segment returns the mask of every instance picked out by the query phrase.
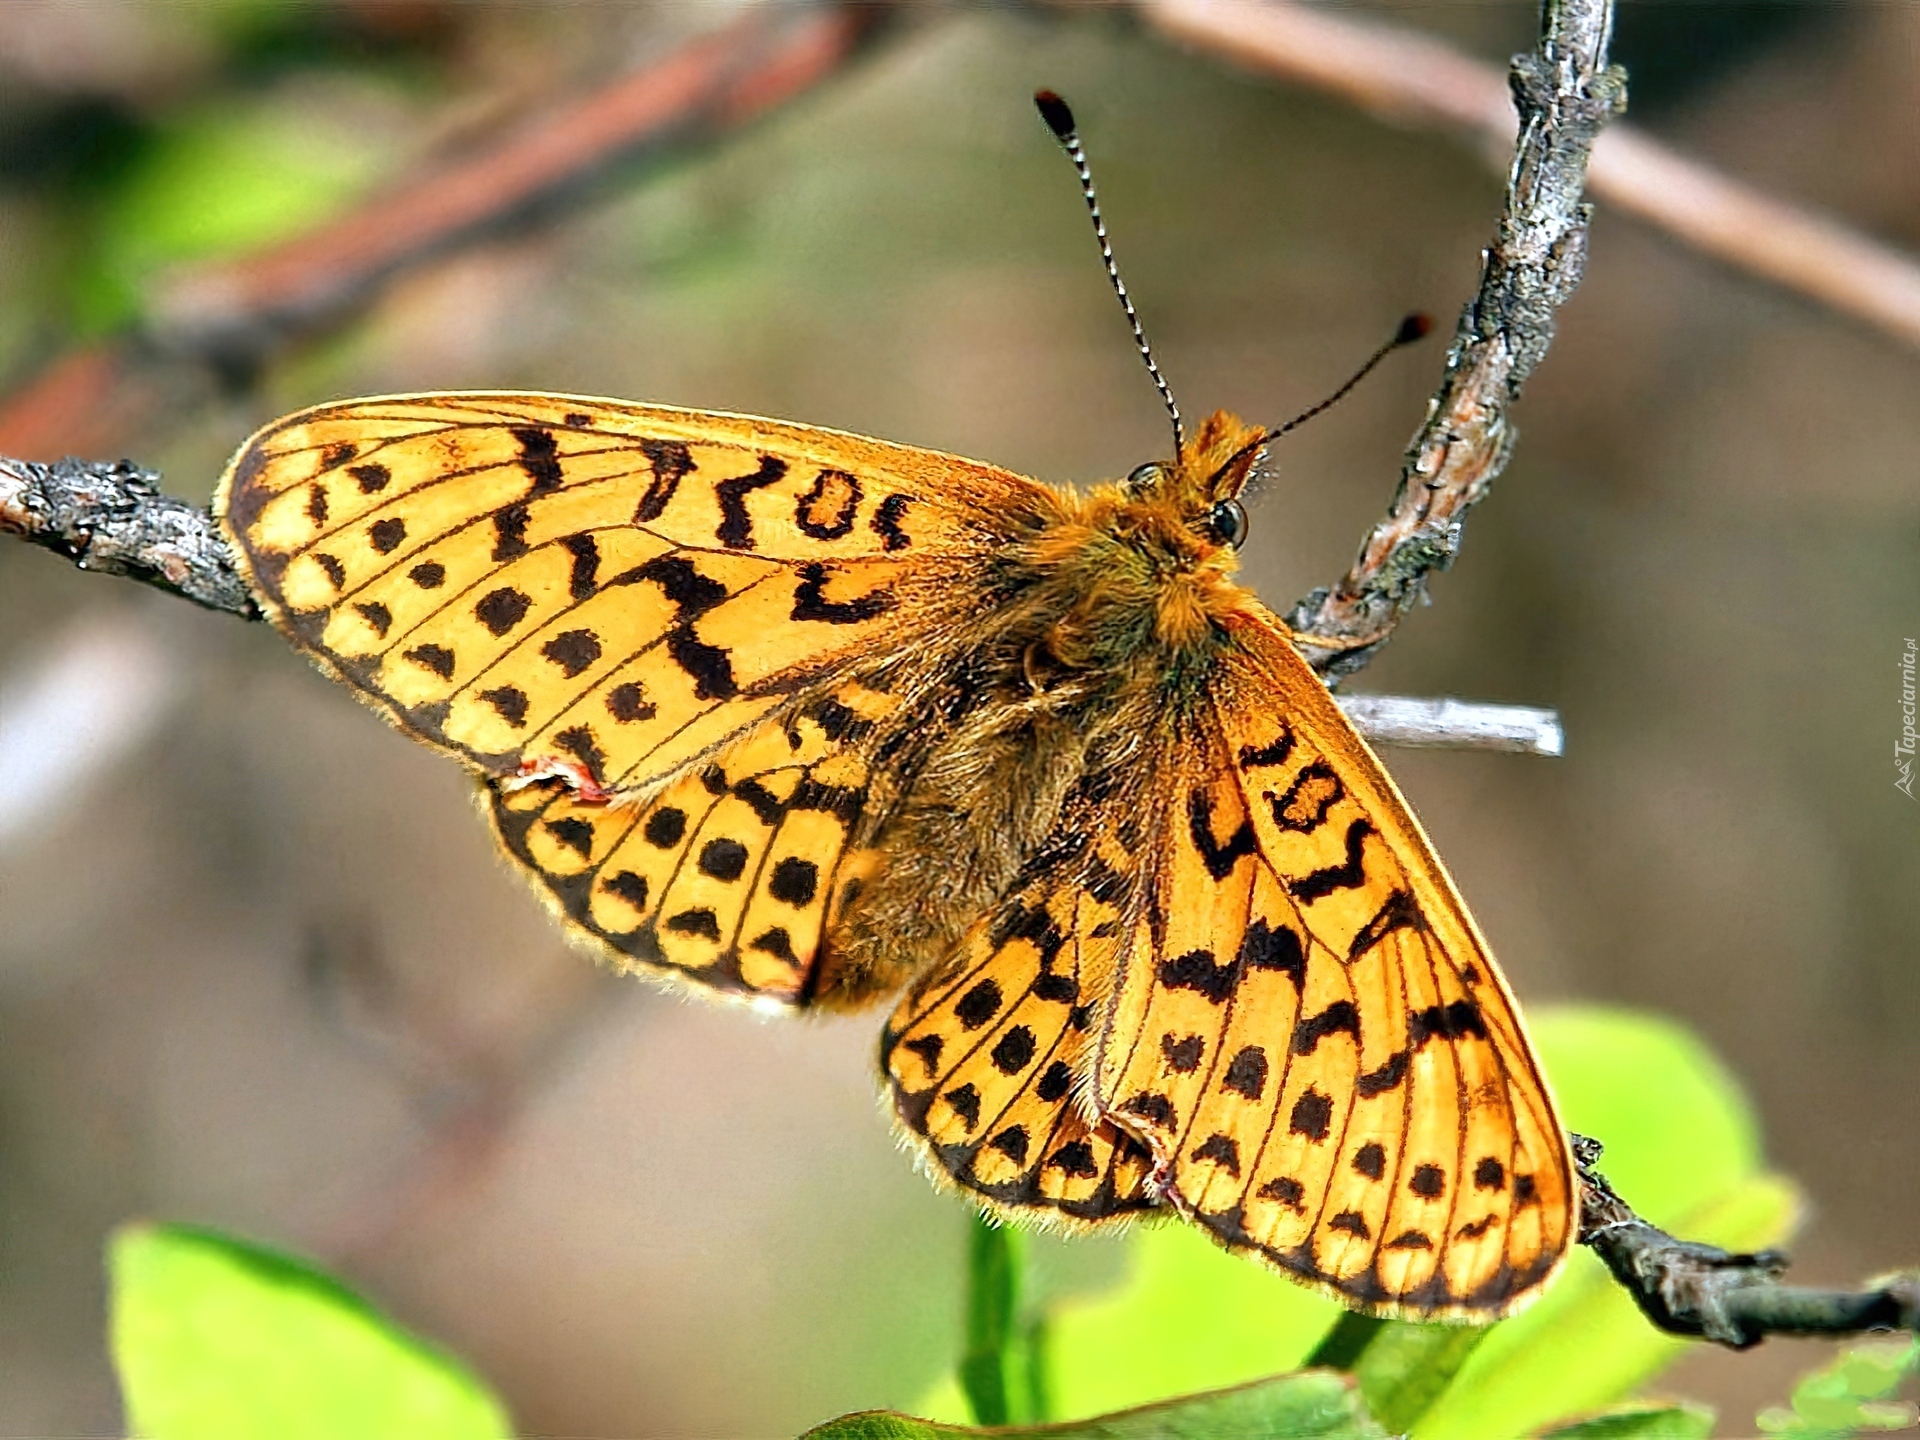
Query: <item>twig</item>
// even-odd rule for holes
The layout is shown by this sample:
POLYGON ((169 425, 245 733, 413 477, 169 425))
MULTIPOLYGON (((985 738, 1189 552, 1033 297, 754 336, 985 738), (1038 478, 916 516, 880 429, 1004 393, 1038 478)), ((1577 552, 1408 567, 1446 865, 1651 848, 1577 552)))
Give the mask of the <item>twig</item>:
POLYGON ((206 607, 258 621, 264 617, 239 574, 223 536, 208 510, 165 496, 157 487, 159 476, 128 461, 90 462, 68 459, 48 464, 0 457, 0 529, 67 557, 84 569, 135 578, 206 607))
POLYGON ((1336 697, 1347 718, 1373 743, 1413 748, 1437 747, 1488 750, 1559 757, 1563 749, 1563 732, 1557 713, 1548 709, 1464 701, 1452 698, 1420 699, 1382 695, 1343 695, 1336 697))
MULTIPOLYGON (((1595 143, 1588 173, 1588 192, 1714 258, 1830 306, 1907 345, 1920 346, 1920 260, 1833 219, 1721 174, 1710 166, 1682 155, 1630 125, 1617 125, 1595 143)), ((1271 75, 1337 95, 1391 121, 1454 131, 1495 165, 1504 165, 1514 136, 1507 86, 1497 67, 1467 56, 1439 40, 1290 0, 1133 0, 1148 24, 1187 44, 1271 75)))
POLYGON ((1579 284, 1585 259, 1589 208, 1580 201, 1588 153, 1601 127, 1625 105, 1625 76, 1605 62, 1612 12, 1609 0, 1548 0, 1537 50, 1513 59, 1513 99, 1521 119, 1495 244, 1485 254, 1479 291, 1462 313, 1447 359, 1445 377, 1409 450, 1389 513, 1368 535, 1352 568, 1332 590, 1318 589, 1296 605, 1289 618, 1311 663, 1333 678, 1361 668, 1411 607, 1424 597, 1427 574, 1447 567, 1457 552, 1465 517, 1506 464, 1514 438, 1505 414, 1551 341, 1555 311, 1579 284))
POLYGON ((202 399, 213 381, 245 380, 290 340, 344 321, 394 276, 536 215, 549 220, 594 191, 594 183, 616 168, 670 149, 711 142, 813 87, 853 57, 895 11, 889 5, 850 3, 834 6, 753 5, 742 19, 557 108, 490 147, 395 185, 349 213, 258 254, 189 274, 166 290, 147 328, 64 355, 0 407, 0 450, 13 454, 112 453, 189 391, 202 399))
POLYGON ((1769 1335, 1845 1335, 1871 1330, 1920 1330, 1920 1272, 1897 1275, 1860 1292, 1824 1291, 1778 1283, 1789 1261, 1783 1253, 1734 1254, 1711 1246, 1678 1240, 1639 1218, 1597 1169, 1601 1143, 1577 1134, 1572 1139, 1581 1186, 1580 1242, 1592 1248, 1653 1324, 1672 1333, 1703 1338, 1738 1350, 1751 1347, 1769 1335))
MULTIPOLYGON (((127 462, 91 462, 68 459, 48 465, 0 456, 0 530, 72 559, 83 569, 129 576, 208 608, 255 620, 264 618, 239 576, 211 513, 164 495, 157 487, 158 475, 127 462)), ((1410 747, 1479 749, 1553 756, 1561 753, 1561 730, 1556 712, 1528 707, 1382 695, 1339 696, 1345 714, 1371 743, 1410 747)))
MULTIPOLYGON (((0 529, 73 560, 82 568, 134 578, 203 606, 253 620, 264 618, 239 576, 218 526, 209 511, 166 496, 158 488, 159 475, 126 462, 96 462, 67 459, 50 464, 0 457, 0 529)), ((1553 712, 1522 707, 1373 695, 1341 697, 1341 703, 1361 733, 1375 744, 1496 750, 1558 755, 1559 723, 1553 712)))

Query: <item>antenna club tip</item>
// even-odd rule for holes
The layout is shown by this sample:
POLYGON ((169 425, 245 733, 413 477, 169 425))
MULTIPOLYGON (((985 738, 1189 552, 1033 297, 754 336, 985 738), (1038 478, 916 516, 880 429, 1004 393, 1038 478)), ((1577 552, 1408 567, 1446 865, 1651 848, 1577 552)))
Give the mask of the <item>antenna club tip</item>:
POLYGON ((1421 340, 1430 333, 1433 327, 1432 317, 1422 312, 1415 312, 1406 316, 1402 321, 1393 342, 1395 346, 1407 345, 1421 340))
POLYGON ((1073 113, 1065 100, 1052 90, 1042 89, 1035 92, 1034 102, 1042 118, 1058 140, 1065 142, 1072 137, 1076 129, 1073 113))

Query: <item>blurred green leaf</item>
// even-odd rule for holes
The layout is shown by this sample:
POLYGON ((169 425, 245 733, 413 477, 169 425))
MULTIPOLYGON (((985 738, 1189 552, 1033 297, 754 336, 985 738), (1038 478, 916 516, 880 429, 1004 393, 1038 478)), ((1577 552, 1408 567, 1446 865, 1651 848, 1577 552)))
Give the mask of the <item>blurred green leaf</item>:
POLYGON ((1364 1348, 1352 1370, 1370 1413, 1395 1432, 1407 1431, 1431 1406, 1491 1331, 1488 1327, 1455 1325, 1392 1323, 1384 1326, 1364 1348))
POLYGON ((1670 1406, 1636 1405, 1623 1406, 1581 1419, 1541 1434, 1540 1440, 1707 1440, 1713 1432, 1715 1412, 1704 1406, 1679 1404, 1670 1406))
POLYGON ((503 1407, 481 1382, 450 1356, 402 1330, 336 1281, 288 1256, 192 1227, 133 1225, 118 1230, 110 1244, 111 1346, 132 1431, 155 1440, 495 1440, 513 1433, 503 1407))
POLYGON ((95 208, 93 262, 77 277, 76 320, 84 328, 96 330, 127 320, 141 310, 143 285, 158 271, 173 264, 237 254, 300 232, 362 192, 382 168, 381 149, 344 121, 341 104, 323 104, 321 94, 273 92, 264 96, 210 103, 167 118, 153 129, 132 163, 95 208))
POLYGON ((1915 1406, 1901 1402, 1884 1403, 1920 1365, 1920 1338, 1867 1343, 1853 1347, 1828 1366, 1805 1375, 1792 1392, 1791 1410, 1775 1408, 1762 1413, 1757 1422, 1761 1431, 1791 1440, 1846 1440, 1860 1434, 1901 1430, 1916 1424, 1915 1406))
MULTIPOLYGON (((990 1432, 996 1436, 1027 1436, 1039 1440, 1213 1440, 1223 1436, 1293 1437, 1297 1440, 1382 1440, 1385 1432, 1367 1416, 1352 1381, 1327 1371, 1310 1371, 1083 1420, 990 1432)), ((964 1426, 917 1419, 894 1412, 864 1412, 839 1418, 807 1432, 801 1440, 933 1440, 986 1433, 964 1426)))

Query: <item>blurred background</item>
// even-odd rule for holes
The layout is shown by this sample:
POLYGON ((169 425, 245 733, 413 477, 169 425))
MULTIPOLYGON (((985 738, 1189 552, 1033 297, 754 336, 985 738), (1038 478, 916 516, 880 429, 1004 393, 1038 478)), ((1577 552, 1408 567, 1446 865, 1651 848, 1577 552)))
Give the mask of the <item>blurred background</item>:
MULTIPOLYGON (((272 634, 0 542, 0 876, 0 1436, 114 1434, 119 1411, 102 1344, 101 1242, 113 1224, 147 1214, 214 1224, 309 1254, 485 1372, 535 1435, 787 1435, 839 1411, 911 1403, 954 1362, 966 1215, 897 1153, 872 1075, 878 1017, 783 1023, 667 997, 574 955, 493 849, 457 770, 389 731, 272 634)), ((1072 176, 1028 101, 1045 84, 1074 101, 1130 288, 1183 406, 1281 420, 1323 396, 1412 308, 1451 320, 1471 291, 1499 204, 1498 177, 1463 147, 1177 50, 1118 15, 923 6, 804 98, 723 139, 608 176, 573 210, 448 250, 296 342, 207 366, 166 351, 220 261, 283 240, 735 18, 733 5, 92 3, 0 6, 0 370, 21 455, 130 455, 198 503, 246 433, 288 408, 362 392, 492 386, 574 391, 782 416, 965 453, 1057 481, 1111 477, 1160 452, 1165 423, 1101 273, 1072 176), (166 401, 118 412, 90 357, 131 332, 161 339, 114 352, 166 401)), ((1353 689, 1554 706, 1567 726, 1565 758, 1387 753, 1525 1002, 1604 1001, 1676 1015, 1716 1048, 1754 1096, 1772 1158, 1810 1197, 1795 1278, 1844 1285, 1916 1259, 1920 1214, 1920 805, 1894 788, 1902 648, 1920 624, 1920 353, 1618 218, 1600 206, 1587 276, 1517 414, 1522 442, 1455 568, 1353 689)), ((1920 251, 1920 6, 1627 3, 1618 32, 1637 121, 1686 152, 1920 251)), ((1244 554, 1252 581, 1277 608, 1337 576, 1386 500, 1442 358, 1435 344, 1402 356, 1283 447, 1244 554)), ((1774 1342, 1747 1356, 1697 1352, 1661 1385, 1720 1405, 1730 1434, 1826 1349, 1774 1342)), ((1518 2, 1372 10, 1496 62, 1532 41, 1534 7, 1518 2)), ((1096 1286, 1119 1266, 1113 1246, 1086 1241, 1052 1255, 1058 1285, 1096 1286)))

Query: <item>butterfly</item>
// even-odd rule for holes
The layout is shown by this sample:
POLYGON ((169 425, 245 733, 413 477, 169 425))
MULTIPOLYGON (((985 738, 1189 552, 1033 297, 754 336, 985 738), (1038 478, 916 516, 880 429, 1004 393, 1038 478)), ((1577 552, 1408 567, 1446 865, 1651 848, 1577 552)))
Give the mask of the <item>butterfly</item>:
POLYGON ((571 931, 620 968, 774 1009, 853 1009, 896 996, 879 1062, 901 1126, 934 1173, 998 1216, 1085 1227, 1166 1211, 1358 1310, 1417 1318, 1491 1320, 1535 1296, 1565 1258, 1576 1227, 1569 1147, 1512 995, 1451 881, 1393 782, 1296 650, 1286 624, 1233 578, 1248 519, 1239 499, 1272 434, 1221 411, 1122 481, 1069 490, 956 456, 778 420, 543 393, 404 395, 321 406, 275 421, 245 443, 222 480, 214 508, 264 610, 293 644, 407 734, 455 757, 476 776, 499 843, 571 931))

